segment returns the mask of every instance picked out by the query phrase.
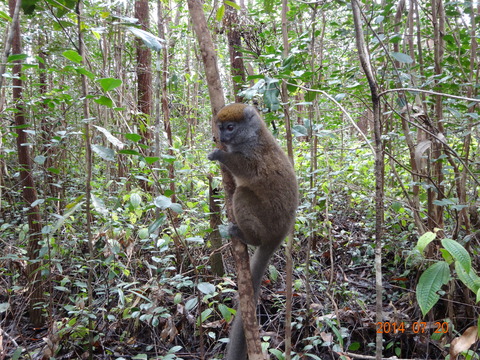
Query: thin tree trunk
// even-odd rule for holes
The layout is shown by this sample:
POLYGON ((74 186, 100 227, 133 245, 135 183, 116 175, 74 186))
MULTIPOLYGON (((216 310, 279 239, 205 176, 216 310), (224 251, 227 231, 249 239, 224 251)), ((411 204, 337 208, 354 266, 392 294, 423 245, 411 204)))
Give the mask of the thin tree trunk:
MULTIPOLYGON (((152 84, 151 61, 151 51, 143 44, 142 40, 137 38, 136 41, 137 67, 137 95, 138 111, 142 114, 139 119, 141 132, 147 145, 152 136, 149 126, 152 106, 152 84)), ((149 21, 149 11, 148 0, 135 0, 135 16, 140 22, 142 30, 148 31, 149 21)))
MULTIPOLYGON (((247 248, 239 239, 232 237, 233 253, 237 268, 237 278, 240 307, 242 318, 249 359, 254 360, 263 359, 262 355, 256 315, 256 305, 253 300, 254 298, 251 275, 249 267, 249 258, 247 248)), ((218 146, 220 146, 218 132, 215 122, 216 116, 219 110, 225 105, 223 89, 220 80, 216 54, 210 32, 209 32, 203 10, 203 6, 201 0, 188 0, 189 13, 192 19, 193 27, 197 37, 205 70, 210 98, 212 113, 212 129, 218 146)), ((226 192, 226 200, 227 214, 232 221, 233 215, 231 199, 235 189, 235 185, 232 175, 222 167, 223 184, 226 192)))
MULTIPOLYGON (((41 304, 44 300, 43 289, 39 271, 41 264, 37 256, 41 247, 40 243, 42 239, 40 210, 38 205, 32 206, 30 205, 38 200, 37 194, 32 172, 32 162, 28 144, 27 134, 24 130, 28 125, 25 115, 23 100, 23 83, 21 79, 22 66, 21 61, 16 61, 13 70, 14 77, 12 82, 13 86, 12 92, 16 110, 14 117, 17 136, 17 148, 20 173, 20 183, 24 200, 29 209, 27 214, 29 229, 29 235, 27 255, 29 260, 27 270, 30 293, 29 314, 31 323, 36 327, 42 326, 44 322, 41 304)), ((21 37, 19 21, 17 21, 12 29, 13 34, 12 43, 12 50, 13 54, 22 54, 21 41, 21 37)), ((17 5, 15 0, 9 0, 10 15, 14 18, 14 13, 17 5)))
MULTIPOLYGON (((382 297, 383 290, 382 279, 382 268, 381 270, 382 258, 381 254, 382 248, 383 231, 384 221, 384 152, 382 138, 382 130, 380 101, 378 87, 371 64, 369 55, 364 38, 361 17, 361 11, 359 5, 358 0, 351 0, 354 21, 356 44, 359 57, 362 68, 365 73, 370 89, 373 108, 375 148, 375 207, 376 211, 375 224, 375 262, 376 284, 376 322, 383 322, 383 306, 382 297)), ((382 334, 378 332, 376 338, 376 359, 381 360, 383 347, 382 338, 382 334)))
MULTIPOLYGON (((166 132, 169 146, 168 153, 172 157, 174 156, 173 147, 173 141, 170 117, 170 110, 168 102, 168 88, 167 84, 168 76, 167 78, 169 62, 169 52, 173 51, 174 42, 170 42, 168 47, 163 48, 163 69, 161 79, 161 86, 162 90, 161 97, 162 111, 163 115, 165 134, 166 132)), ((165 32, 167 17, 163 10, 162 1, 157 1, 159 20, 158 29, 160 37, 166 40, 166 30, 165 32)), ((170 184, 171 198, 172 202, 176 202, 175 187, 175 166, 173 162, 168 165, 170 184)))
MULTIPOLYGON (((285 326, 285 360, 291 360, 292 340, 292 331, 291 327, 292 315, 292 309, 293 291, 292 287, 293 281, 293 263, 292 256, 294 235, 292 228, 289 234, 287 245, 285 252, 286 258, 286 279, 285 283, 286 289, 286 303, 285 326)), ((287 147, 288 157, 293 165, 293 152, 290 115, 289 107, 290 105, 288 94, 287 84, 283 80, 281 88, 281 95, 283 106, 286 131, 287 147)), ((288 0, 282 0, 282 28, 283 50, 283 58, 287 57, 289 53, 288 30, 288 19, 287 21, 288 4, 288 0)))
MULTIPOLYGON (((88 275, 88 308, 93 312, 93 279, 95 268, 93 261, 94 259, 94 250, 92 230, 91 198, 92 164, 92 156, 90 130, 90 112, 88 94, 88 84, 86 74, 81 74, 81 89, 83 101, 83 118, 84 122, 85 150, 86 176, 85 181, 85 201, 86 223, 90 265, 88 275)), ((78 1, 77 6, 78 46, 80 55, 82 56, 82 66, 86 66, 87 63, 85 47, 81 25, 81 21, 83 5, 82 1, 78 1)), ((93 359, 93 332, 95 325, 93 320, 89 317, 89 352, 89 360, 93 359)))
MULTIPOLYGON (((233 93, 235 97, 235 102, 243 102, 243 97, 238 94, 240 92, 245 81, 245 72, 243 60, 243 55, 240 50, 241 46, 241 38, 238 29, 238 17, 237 10, 233 7, 227 4, 224 4, 225 8, 224 25, 226 29, 230 55, 231 75, 233 83, 233 93)), ((235 2, 234 0, 230 2, 235 2)))

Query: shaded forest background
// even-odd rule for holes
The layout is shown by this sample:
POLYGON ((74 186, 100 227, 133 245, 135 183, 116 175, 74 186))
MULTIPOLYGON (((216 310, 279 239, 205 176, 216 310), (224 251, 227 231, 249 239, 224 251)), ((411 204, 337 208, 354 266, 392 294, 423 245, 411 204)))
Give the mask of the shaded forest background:
MULTIPOLYGON (((479 1, 407 0, 286 2, 244 0, 206 3, 202 6, 216 50, 225 103, 240 101, 256 105, 283 148, 291 147, 301 194, 292 247, 293 284, 286 282, 284 248, 276 253, 265 280, 259 307, 262 343, 272 359, 374 358, 375 353, 402 358, 479 358, 478 337, 480 290, 479 147, 480 5, 479 1), (292 354, 284 354, 286 289, 293 285, 292 354)), ((0 359, 221 359, 235 306, 235 269, 225 231, 226 217, 221 172, 205 156, 214 146, 211 127, 212 111, 202 57, 187 2, 172 0, 135 1, 11 0, 0 3, 0 248, 0 359)))

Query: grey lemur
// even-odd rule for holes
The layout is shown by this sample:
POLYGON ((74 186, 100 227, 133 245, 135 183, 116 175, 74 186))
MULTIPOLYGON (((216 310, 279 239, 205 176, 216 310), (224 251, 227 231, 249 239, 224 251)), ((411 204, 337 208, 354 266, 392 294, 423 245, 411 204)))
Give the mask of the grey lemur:
MULTIPOLYGON (((208 160, 216 160, 223 164, 233 175, 236 183, 236 189, 233 196, 233 210, 236 223, 229 226, 229 233, 249 245, 257 246, 250 265, 255 301, 257 301, 262 278, 265 272, 271 257, 293 227, 298 203, 298 188, 296 178, 292 164, 271 133, 255 108, 244 104, 237 103, 226 106, 218 112, 216 123, 219 129, 220 141, 226 146, 227 151, 216 149, 208 155, 208 160)), ((246 360, 247 354, 243 326, 240 313, 238 310, 230 334, 226 360, 246 360)))

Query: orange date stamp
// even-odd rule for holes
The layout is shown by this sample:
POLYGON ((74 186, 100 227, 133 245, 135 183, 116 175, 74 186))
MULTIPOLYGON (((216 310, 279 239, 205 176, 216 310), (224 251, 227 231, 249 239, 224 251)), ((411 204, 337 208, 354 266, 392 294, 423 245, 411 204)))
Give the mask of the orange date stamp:
POLYGON ((425 322, 417 322, 419 321, 409 324, 402 322, 376 322, 376 333, 391 334, 410 332, 410 331, 416 334, 421 334, 425 333, 430 329, 434 329, 434 333, 439 333, 444 334, 449 331, 449 322, 435 322, 432 324, 425 322))

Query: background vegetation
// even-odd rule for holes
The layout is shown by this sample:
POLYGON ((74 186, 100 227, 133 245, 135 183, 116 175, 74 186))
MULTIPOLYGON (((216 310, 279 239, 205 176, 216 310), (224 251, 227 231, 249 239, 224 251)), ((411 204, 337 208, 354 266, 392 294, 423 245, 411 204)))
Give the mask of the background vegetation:
MULTIPOLYGON (((234 307, 235 271, 227 241, 217 244, 225 228, 217 223, 219 213, 226 224, 220 169, 205 158, 212 148, 211 111, 201 56, 185 1, 169 0, 125 2, 119 1, 23 0, 0 2, 0 32, 2 39, 0 101, 0 358, 51 359, 83 358, 120 359, 221 359, 234 307)), ((283 49, 281 11, 287 9, 272 1, 206 2, 203 7, 217 51, 220 74, 228 103, 240 100, 257 105, 276 137, 286 147, 285 108, 292 128, 294 158, 301 194, 293 246, 294 262, 292 336, 294 358, 330 359, 374 355, 376 333, 383 333, 383 357, 415 358, 480 357, 477 338, 480 300, 478 191, 479 187, 479 29, 480 3, 476 1, 386 0, 360 3, 362 30, 378 96, 371 96, 372 84, 359 61, 358 37, 350 1, 288 1, 288 54, 283 49), (228 38, 233 30, 239 34, 245 77, 233 73, 228 38), (374 254, 381 244, 381 260, 382 322, 376 321, 374 254), (288 93, 287 102, 281 100, 282 85, 288 93), (385 181, 379 193, 378 179, 385 181), (373 112, 377 100, 379 117, 373 112)), ((283 249, 274 257, 259 305, 262 341, 272 358, 284 359, 285 262, 283 249)))

